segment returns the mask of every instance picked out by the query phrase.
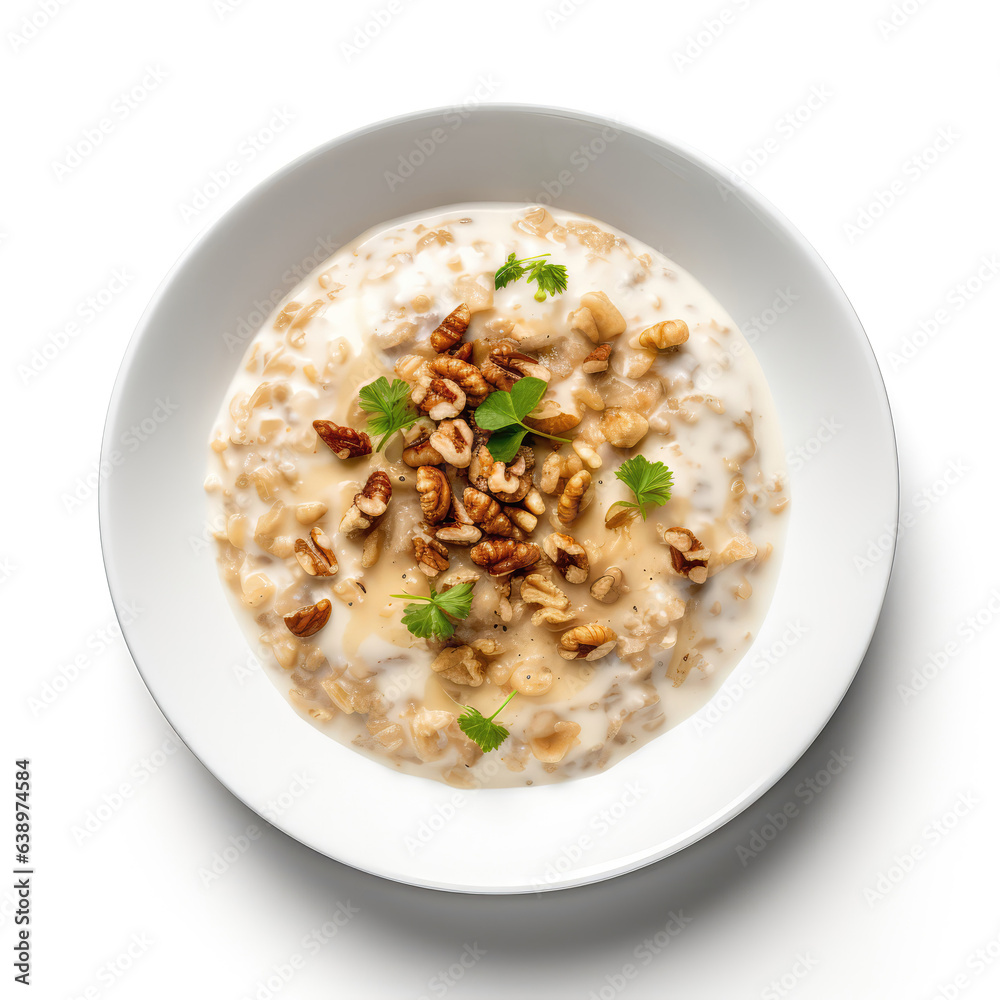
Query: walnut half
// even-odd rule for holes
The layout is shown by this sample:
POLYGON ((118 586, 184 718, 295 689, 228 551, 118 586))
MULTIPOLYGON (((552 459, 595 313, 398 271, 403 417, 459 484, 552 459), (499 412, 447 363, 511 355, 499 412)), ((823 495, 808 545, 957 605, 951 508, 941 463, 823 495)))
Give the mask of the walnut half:
POLYGON ((587 581, 590 568, 588 555, 585 549, 571 536, 558 532, 553 532, 544 539, 542 546, 545 553, 552 561, 559 573, 571 584, 581 584, 587 581))
POLYGON ((484 567, 493 576, 502 576, 535 564, 541 556, 541 550, 533 543, 518 541, 513 539, 490 537, 475 545, 470 551, 470 557, 475 564, 484 567))
POLYGON ((604 657, 614 649, 618 640, 617 635, 610 627, 596 624, 588 624, 569 629, 560 637, 558 652, 564 659, 584 659, 591 661, 604 657))

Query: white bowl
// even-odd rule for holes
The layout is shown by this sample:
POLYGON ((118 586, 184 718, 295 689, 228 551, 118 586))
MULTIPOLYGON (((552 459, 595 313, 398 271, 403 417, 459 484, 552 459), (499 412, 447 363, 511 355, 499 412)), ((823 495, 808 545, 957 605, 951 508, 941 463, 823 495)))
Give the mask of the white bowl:
POLYGON ((892 559, 891 541, 878 558, 859 563, 870 540, 894 538, 898 504, 896 453, 888 404, 873 353, 846 296, 816 253, 777 212, 747 187, 734 188, 719 168, 682 146, 594 116, 546 108, 490 105, 475 111, 436 110, 381 123, 324 145, 277 173, 244 198, 188 248, 155 296, 130 344, 111 401, 102 456, 109 471, 100 488, 100 522, 108 576, 116 608, 135 603, 145 610, 123 627, 133 657, 151 693, 182 739, 231 792, 296 839, 337 860, 392 879, 431 887, 476 892, 518 892, 588 883, 634 869, 694 843, 748 806, 785 772, 817 736, 843 697, 864 655, 881 608, 892 559), (598 776, 536 788, 464 791, 394 772, 325 737, 291 711, 266 675, 244 669, 250 653, 216 574, 203 490, 207 438, 221 398, 249 337, 271 306, 325 255, 374 224, 442 205, 472 201, 548 202, 595 217, 658 248, 700 279, 751 337, 751 317, 768 326, 754 345, 775 397, 789 458, 791 507, 784 561, 771 609, 753 647, 706 709, 598 776), (285 792, 286 809, 270 812, 266 803, 285 792))

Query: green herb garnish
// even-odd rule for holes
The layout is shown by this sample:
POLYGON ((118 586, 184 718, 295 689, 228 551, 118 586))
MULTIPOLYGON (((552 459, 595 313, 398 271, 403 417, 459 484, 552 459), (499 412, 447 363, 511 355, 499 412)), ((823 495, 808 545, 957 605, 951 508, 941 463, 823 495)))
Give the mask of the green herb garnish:
POLYGON ((478 710, 470 706, 465 706, 465 710, 458 719, 458 723, 463 733, 472 740, 486 753, 498 748, 506 739, 509 735, 509 731, 501 724, 493 721, 518 692, 514 690, 498 709, 488 718, 484 717, 478 710))
POLYGON ((375 451, 380 451, 391 436, 398 431, 410 427, 420 417, 410 404, 410 386, 404 381, 396 378, 391 384, 382 376, 359 390, 359 399, 362 410, 376 415, 368 418, 368 431, 375 435, 383 435, 375 451))
POLYGON ((504 264, 495 274, 495 289, 505 288, 509 283, 518 280, 527 273, 527 280, 536 282, 538 289, 534 296, 537 301, 544 301, 547 295, 554 296, 565 291, 567 284, 567 271, 564 265, 549 264, 544 262, 550 255, 546 254, 520 259, 512 251, 504 264))
POLYGON ((546 391, 547 383, 539 378, 525 377, 518 380, 509 392, 501 390, 491 392, 475 411, 475 422, 480 427, 493 432, 487 446, 494 460, 507 463, 512 460, 517 452, 526 433, 531 433, 564 443, 569 443, 568 439, 553 436, 534 429, 523 423, 523 419, 535 408, 546 391))
POLYGON ((660 506, 666 503, 671 497, 672 473, 665 464, 659 461, 650 463, 643 455, 638 455, 622 463, 615 473, 616 477, 627 485, 635 496, 636 501, 619 501, 611 506, 635 510, 646 520, 645 504, 660 506))
POLYGON ((430 584, 430 595, 392 594, 392 598, 409 599, 426 603, 407 604, 404 609, 402 622, 413 635, 423 638, 447 639, 455 632, 455 625, 449 618, 465 619, 469 614, 471 609, 473 584, 462 583, 438 594, 430 584))

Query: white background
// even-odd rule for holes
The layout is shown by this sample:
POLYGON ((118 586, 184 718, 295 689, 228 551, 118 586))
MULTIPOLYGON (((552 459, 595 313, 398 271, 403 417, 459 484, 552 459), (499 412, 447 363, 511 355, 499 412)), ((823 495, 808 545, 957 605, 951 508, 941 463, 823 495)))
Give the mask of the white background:
MULTIPOLYGON (((348 3, 186 0, 164 3, 13 1, 0 17, 5 130, 0 238, 7 360, 0 369, 6 460, 0 557, 6 644, 0 784, 14 781, 14 758, 30 755, 33 778, 33 985, 37 997, 505 997, 996 997, 1000 989, 997 757, 1000 752, 996 544, 996 432, 986 412, 997 396, 996 254, 1000 249, 996 119, 998 8, 985 0, 843 0, 835 5, 776 0, 655 4, 629 0, 500 5, 443 0, 348 3), (394 885, 321 858, 274 830, 230 796, 172 736, 116 635, 97 534, 96 478, 103 419, 121 356, 146 302, 182 249, 237 198, 295 156, 336 135, 401 112, 480 100, 545 103, 601 113, 699 147, 762 190, 820 250, 856 306, 884 371, 899 437, 903 529, 884 613, 861 673, 832 722, 790 773, 745 814, 682 855, 597 887, 519 898, 461 897, 394 885), (823 769, 834 751, 851 760, 828 784, 823 769), (766 824, 788 806, 792 817, 779 832, 766 824), (671 910, 687 924, 666 942, 671 910)), ((0 895, 4 983, 10 982, 14 896, 5 879, 0 895)), ((843 482, 843 503, 865 503, 865 482, 843 482)), ((157 567, 155 525, 137 544, 157 567)), ((830 546, 863 542, 842 537, 831 523, 830 546)), ((12 865, 12 830, 0 861, 12 865)))

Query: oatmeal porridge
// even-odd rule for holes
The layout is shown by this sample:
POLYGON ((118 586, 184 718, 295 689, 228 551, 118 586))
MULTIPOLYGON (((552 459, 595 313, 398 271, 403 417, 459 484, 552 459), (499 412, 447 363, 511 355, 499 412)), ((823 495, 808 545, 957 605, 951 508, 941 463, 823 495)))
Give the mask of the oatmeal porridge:
POLYGON ((331 256, 282 301, 253 339, 228 390, 213 432, 206 489, 216 524, 220 572, 251 642, 294 709, 328 736, 401 771, 468 787, 537 784, 598 773, 704 706, 747 649, 766 612, 780 558, 787 499, 783 453, 773 403, 755 357, 729 315, 691 275, 651 248, 587 217, 522 205, 476 204, 441 209, 369 231, 331 256))

